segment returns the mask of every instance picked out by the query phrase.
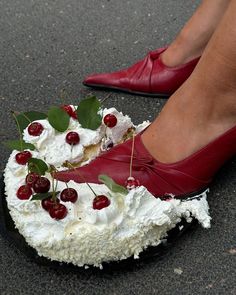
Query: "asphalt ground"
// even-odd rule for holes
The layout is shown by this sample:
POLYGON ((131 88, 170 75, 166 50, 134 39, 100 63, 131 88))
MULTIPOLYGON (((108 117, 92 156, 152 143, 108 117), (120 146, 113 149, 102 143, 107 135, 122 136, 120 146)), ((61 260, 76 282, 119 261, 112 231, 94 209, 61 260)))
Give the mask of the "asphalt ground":
MULTIPOLYGON (((150 0, 146 1, 138 0, 101 1, 91 0, 50 0, 46 1, 28 0, 0 0, 0 141, 17 138, 17 132, 9 110, 25 111, 30 109, 46 111, 50 105, 62 104, 58 94, 65 88, 68 95, 68 103, 76 103, 82 98, 91 93, 95 94, 100 98, 104 98, 108 93, 100 91, 92 91, 82 86, 83 77, 92 72, 111 71, 125 67, 140 59, 149 51, 169 43, 201 1, 177 0, 150 0)), ((55 270, 45 266, 39 266, 25 257, 15 246, 0 237, 0 295, 41 294, 94 294, 98 295, 141 294, 236 294, 236 209, 236 171, 236 162, 233 158, 218 174, 213 184, 209 198, 212 220, 212 228, 208 231, 199 226, 183 235, 162 257, 155 257, 147 262, 114 271, 99 271, 94 269, 73 271, 67 271, 60 268, 55 270)), ((131 116, 135 124, 147 119, 152 120, 164 105, 165 100, 156 98, 145 98, 115 93, 106 101, 105 106, 114 106, 131 116)), ((1 145, 0 160, 0 169, 3 170, 10 152, 1 145)))

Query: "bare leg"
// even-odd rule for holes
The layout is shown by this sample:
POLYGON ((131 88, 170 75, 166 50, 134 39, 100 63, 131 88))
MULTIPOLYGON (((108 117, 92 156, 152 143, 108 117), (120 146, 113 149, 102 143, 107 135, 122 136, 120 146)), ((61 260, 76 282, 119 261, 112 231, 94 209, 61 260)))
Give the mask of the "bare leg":
POLYGON ((178 161, 185 158, 236 124, 236 17, 236 0, 231 0, 222 19, 207 46, 199 63, 190 78, 175 93, 168 101, 160 114, 150 127, 142 136, 143 143, 152 155, 161 162, 170 163, 178 161))
POLYGON ((230 0, 203 0, 201 4, 194 14, 186 24, 176 38, 171 44, 167 50, 162 54, 162 59, 163 63, 169 66, 177 66, 185 63, 196 57, 200 56, 203 52, 207 44, 215 30, 229 4, 230 0))

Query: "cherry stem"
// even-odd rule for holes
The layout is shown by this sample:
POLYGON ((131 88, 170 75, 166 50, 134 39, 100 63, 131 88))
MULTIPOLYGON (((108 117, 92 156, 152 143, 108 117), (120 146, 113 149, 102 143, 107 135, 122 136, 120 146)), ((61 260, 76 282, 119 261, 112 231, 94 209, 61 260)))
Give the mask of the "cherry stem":
POLYGON ((71 194, 71 190, 70 192, 69 187, 67 183, 65 182, 66 187, 69 193, 69 197, 71 194))
POLYGON ((66 97, 68 97, 66 90, 64 88, 60 90, 60 95, 59 96, 63 105, 66 105, 66 97))
POLYGON ((15 120, 18 130, 20 138, 20 141, 21 151, 23 151, 23 139, 21 129, 17 118, 14 111, 11 111, 12 114, 15 120))
POLYGON ((56 202, 56 198, 54 184, 54 177, 52 177, 52 190, 53 188, 52 195, 52 199, 55 203, 56 202))
MULTIPOLYGON (((76 171, 78 174, 83 180, 93 193, 95 196, 96 198, 97 196, 97 195, 93 189, 90 185, 81 174, 82 173, 78 172, 78 170, 76 171)), ((67 162, 68 166, 70 166, 74 171, 75 169, 76 168, 72 166, 70 162, 67 162)))
MULTIPOLYGON (((52 199, 55 203, 56 201, 56 192, 55 194, 56 190, 55 185, 54 179, 55 181, 54 176, 54 171, 52 174, 52 191, 53 189, 52 194, 52 199)), ((56 186, 57 188, 57 184, 56 182, 56 186)))
POLYGON ((105 125, 104 136, 105 141, 107 139, 107 135, 106 132, 108 127, 106 126, 108 125, 105 125))
POLYGON ((82 174, 78 173, 83 180, 84 180, 87 185, 93 193, 95 196, 96 198, 97 196, 97 195, 88 182, 87 183, 83 177, 81 177, 81 175, 82 174))
POLYGON ((132 169, 133 161, 134 147, 135 137, 133 133, 132 138, 132 148, 131 153, 130 168, 130 177, 132 177, 132 169))
POLYGON ((25 113, 20 114, 27 119, 25 120, 28 120, 31 124, 32 122, 29 118, 29 117, 25 115, 25 113))
POLYGON ((105 98, 100 101, 101 105, 102 104, 113 94, 109 93, 105 98))
POLYGON ((30 166, 34 166, 37 170, 38 174, 41 175, 41 172, 38 165, 35 163, 29 163, 28 161, 28 168, 30 171, 30 166))

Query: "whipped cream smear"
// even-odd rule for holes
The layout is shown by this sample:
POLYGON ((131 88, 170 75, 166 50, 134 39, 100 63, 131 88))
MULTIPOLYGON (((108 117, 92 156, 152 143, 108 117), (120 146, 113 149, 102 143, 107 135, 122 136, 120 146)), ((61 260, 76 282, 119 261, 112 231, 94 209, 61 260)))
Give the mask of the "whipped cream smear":
MULTIPOLYGON (((85 183, 79 184, 72 181, 68 182, 69 187, 77 189, 78 199, 76 203, 62 202, 68 209, 68 215, 62 220, 52 219, 48 213, 41 206, 41 201, 21 200, 17 198, 16 193, 19 187, 24 184, 27 173, 27 166, 19 165, 15 160, 16 151, 12 151, 5 169, 5 184, 8 208, 18 230, 25 238, 28 244, 37 250, 38 254, 57 261, 72 263, 78 266, 94 265, 102 268, 102 263, 112 261, 125 259, 131 256, 138 258, 140 253, 149 245, 155 246, 161 243, 170 229, 174 228, 183 217, 190 223, 194 216, 204 228, 209 228, 211 218, 208 212, 207 191, 201 194, 201 198, 187 201, 181 201, 173 198, 168 201, 163 201, 153 196, 145 187, 141 186, 131 190, 127 195, 111 192, 104 184, 90 184, 97 194, 103 194, 108 196, 111 202, 109 206, 100 210, 93 210, 92 205, 94 195, 85 183)), ((71 119, 69 129, 62 134, 54 130, 47 120, 39 120, 45 129, 40 136, 30 136, 26 128, 23 135, 24 141, 35 144, 36 150, 32 152, 33 156, 41 159, 58 168, 67 160, 77 162, 83 158, 85 148, 93 145, 100 144, 105 132, 107 137, 115 143, 119 143, 129 128, 134 127, 138 133, 148 126, 149 122, 145 122, 137 126, 133 125, 129 117, 119 113, 115 108, 103 109, 103 116, 109 113, 115 114, 119 123, 113 128, 106 128, 103 124, 96 130, 83 129, 77 120, 71 119), (77 131, 80 136, 80 143, 72 148, 65 141, 65 136, 70 131, 77 131)), ((57 190, 61 191, 67 186, 62 182, 58 182, 57 190)), ((51 180, 51 176, 47 173, 46 177, 51 180)))

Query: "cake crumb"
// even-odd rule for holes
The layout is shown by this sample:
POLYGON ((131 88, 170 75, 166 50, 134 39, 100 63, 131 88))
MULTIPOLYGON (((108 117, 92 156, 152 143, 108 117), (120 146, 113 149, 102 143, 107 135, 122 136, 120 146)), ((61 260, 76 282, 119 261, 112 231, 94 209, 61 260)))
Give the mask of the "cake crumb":
POLYGON ((181 275, 183 272, 184 271, 180 268, 175 268, 174 271, 175 274, 181 275))
POLYGON ((236 248, 233 248, 228 250, 229 254, 234 255, 236 255, 236 248))

